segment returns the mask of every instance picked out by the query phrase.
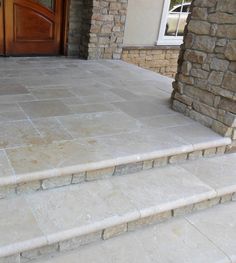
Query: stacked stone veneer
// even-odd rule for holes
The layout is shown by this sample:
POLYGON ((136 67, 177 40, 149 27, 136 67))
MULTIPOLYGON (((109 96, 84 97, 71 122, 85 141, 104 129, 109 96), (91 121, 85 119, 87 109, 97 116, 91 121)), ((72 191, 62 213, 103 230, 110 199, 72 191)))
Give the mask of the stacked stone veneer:
POLYGON ((189 18, 185 36, 180 55, 178 71, 174 85, 174 91, 172 95, 172 101, 174 109, 183 113, 211 128, 222 135, 231 137, 234 141, 233 145, 235 148, 236 134, 236 0, 194 0, 192 4, 192 13, 189 18))
POLYGON ((83 6, 83 0, 70 0, 69 19, 69 24, 67 25, 69 29, 68 32, 68 43, 67 52, 68 56, 78 56, 79 54, 79 50, 81 39, 82 22, 83 6))
POLYGON ((139 66, 143 68, 148 69, 161 74, 169 77, 173 77, 176 75, 177 69, 177 63, 180 49, 178 48, 180 47, 171 47, 167 46, 161 47, 158 46, 154 47, 127 47, 123 48, 122 56, 122 60, 139 66))
POLYGON ((124 34, 128 0, 84 0, 83 5, 83 11, 82 20, 83 20, 81 33, 80 56, 85 58, 92 59, 120 59, 121 57, 124 34))

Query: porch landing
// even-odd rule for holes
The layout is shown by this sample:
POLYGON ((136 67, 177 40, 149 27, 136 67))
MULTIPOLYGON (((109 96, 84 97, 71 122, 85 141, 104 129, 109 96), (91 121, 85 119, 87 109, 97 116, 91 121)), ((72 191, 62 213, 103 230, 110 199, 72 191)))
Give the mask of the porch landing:
MULTIPOLYGON (((72 181, 78 182, 84 178, 83 172, 100 169, 108 169, 107 174, 124 173, 116 167, 126 164, 136 163, 134 170, 153 167, 156 159, 178 155, 181 159, 188 158, 188 154, 195 152, 200 155, 212 153, 211 149, 215 149, 215 153, 221 153, 225 145, 230 144, 230 139, 221 137, 210 130, 170 109, 169 101, 171 90, 171 79, 120 61, 83 61, 74 59, 54 58, 0 58, 0 120, 1 124, 0 135, 0 186, 21 184, 29 181, 42 180, 64 175, 62 184, 66 184, 72 181)), ((50 187, 50 182, 46 182, 43 187, 50 187)), ((37 184, 31 187, 39 188, 43 186, 37 184)), ((97 176, 93 173, 92 178, 97 176)), ((173 162, 179 159, 178 156, 173 162)))

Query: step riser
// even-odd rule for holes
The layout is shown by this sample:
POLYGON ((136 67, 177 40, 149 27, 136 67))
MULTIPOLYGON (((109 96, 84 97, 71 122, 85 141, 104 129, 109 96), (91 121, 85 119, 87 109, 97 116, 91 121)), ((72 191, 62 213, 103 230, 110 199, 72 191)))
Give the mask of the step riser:
POLYGON ((43 244, 40 246, 34 248, 31 246, 30 250, 24 249, 16 251, 11 251, 11 253, 5 253, 0 256, 0 263, 26 263, 39 258, 43 256, 52 255, 76 249, 82 246, 87 245, 93 242, 98 241, 106 240, 125 233, 130 231, 134 231, 146 226, 161 223, 171 219, 172 218, 186 215, 191 213, 210 208, 214 206, 222 204, 227 202, 236 201, 236 192, 224 195, 211 198, 198 202, 189 204, 184 206, 175 208, 165 211, 150 214, 147 216, 141 217, 134 219, 131 215, 130 219, 125 222, 120 222, 112 226, 106 227, 97 228, 96 231, 92 231, 82 235, 76 235, 76 233, 70 238, 63 238, 61 237, 60 241, 52 242, 58 238, 57 236, 52 237, 48 244, 43 244))
POLYGON ((0 199, 1 199, 17 194, 31 193, 33 192, 46 190, 69 185, 83 183, 103 179, 112 176, 117 176, 124 175, 150 169, 166 166, 170 164, 178 164, 188 160, 195 160, 201 158, 205 158, 224 154, 227 150, 227 146, 220 146, 216 147, 210 148, 188 152, 183 152, 175 155, 171 155, 163 157, 148 159, 136 162, 129 162, 125 164, 121 164, 113 166, 109 166, 104 168, 93 170, 85 171, 81 171, 77 173, 64 174, 60 176, 48 175, 41 178, 37 178, 37 180, 30 179, 26 177, 22 177, 17 178, 17 183, 4 182, 4 177, 2 181, 0 179, 0 199))

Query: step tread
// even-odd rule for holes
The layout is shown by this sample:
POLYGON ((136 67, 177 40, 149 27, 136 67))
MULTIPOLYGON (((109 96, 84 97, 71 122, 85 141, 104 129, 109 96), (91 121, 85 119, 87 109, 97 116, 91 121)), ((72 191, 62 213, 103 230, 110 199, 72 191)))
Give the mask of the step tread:
POLYGON ((181 218, 175 218, 169 221, 134 232, 105 241, 101 243, 94 243, 71 252, 69 252, 53 257, 47 257, 33 262, 37 263, 62 263, 66 262, 70 263, 85 262, 107 263, 114 262, 125 263, 129 262, 156 263, 177 263, 181 262, 190 263, 197 263, 201 262, 214 263, 218 262, 225 263, 235 262, 236 258, 236 202, 225 204, 181 218))
MULTIPOLYGON (((75 174, 81 172, 100 169, 114 166, 159 158, 165 156, 169 156, 228 145, 232 142, 230 138, 222 137, 211 130, 187 118, 188 125, 174 127, 170 127, 163 129, 152 128, 146 129, 142 128, 137 131, 101 137, 78 139, 71 141, 66 141, 20 147, 6 150, 7 155, 14 169, 4 169, 11 172, 0 177, 0 186, 7 185, 17 184, 35 180, 45 179, 58 176, 75 174)), ((187 117, 181 116, 184 120, 187 117)))
POLYGON ((236 191, 236 154, 232 154, 190 162, 185 165, 168 166, 164 168, 145 171, 135 174, 131 174, 124 177, 114 177, 104 180, 92 182, 85 184, 69 186, 65 188, 60 188, 13 197, 8 199, 0 200, 0 209, 1 213, 0 222, 0 256, 7 255, 21 251, 27 250, 68 239, 77 236, 135 220, 141 217, 149 216, 159 212, 167 211, 190 204, 216 197, 218 193, 228 193, 230 188, 231 193, 236 191), (205 167, 206 171, 201 171, 201 167, 205 167), (197 171, 201 172, 199 175, 197 171))

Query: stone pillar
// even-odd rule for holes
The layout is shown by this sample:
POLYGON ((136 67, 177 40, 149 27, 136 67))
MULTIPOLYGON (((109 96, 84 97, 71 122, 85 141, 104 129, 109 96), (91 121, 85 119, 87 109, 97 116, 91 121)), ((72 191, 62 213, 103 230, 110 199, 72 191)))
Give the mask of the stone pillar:
POLYGON ((69 22, 68 39, 68 56, 77 56, 79 55, 79 51, 81 39, 82 22, 83 6, 83 0, 70 0, 69 18, 69 22))
POLYGON ((173 85, 174 89, 172 96, 172 105, 173 109, 177 110, 209 127, 221 135, 231 137, 234 141, 232 146, 236 147, 236 0, 193 0, 191 14, 189 17, 184 39, 184 44, 182 45, 178 64, 178 71, 175 81, 173 85))
POLYGON ((80 56, 85 58, 92 59, 120 59, 121 57, 124 34, 128 0, 84 0, 83 11, 83 16, 82 35, 80 49, 80 56))

